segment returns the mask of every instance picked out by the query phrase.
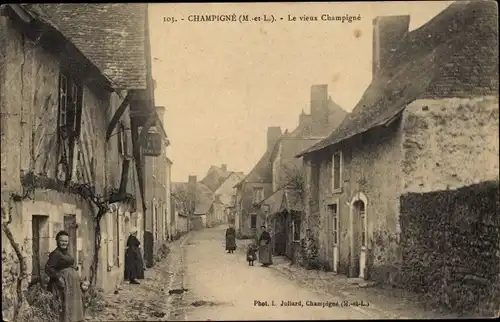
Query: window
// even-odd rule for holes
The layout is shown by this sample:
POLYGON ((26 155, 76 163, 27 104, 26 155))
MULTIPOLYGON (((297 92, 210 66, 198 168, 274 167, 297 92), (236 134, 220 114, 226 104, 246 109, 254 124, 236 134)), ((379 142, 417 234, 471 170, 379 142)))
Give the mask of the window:
POLYGON ((263 188, 259 188, 254 188, 253 193, 253 203, 256 204, 260 202, 264 199, 264 192, 263 188))
POLYGON ((329 206, 332 218, 332 225, 333 239, 333 243, 334 245, 338 245, 339 241, 339 225, 338 210, 338 206, 337 204, 333 204, 329 206))
POLYGON ((70 76, 68 74, 60 73, 59 82, 59 119, 58 124, 61 130, 65 131, 65 134, 70 134, 78 133, 80 129, 80 123, 82 104, 81 95, 82 97, 82 88, 80 84, 70 76))
POLYGON ((341 189, 342 175, 342 155, 341 151, 339 151, 333 154, 332 163, 332 189, 333 191, 337 191, 341 189))
POLYGON ((300 233, 301 223, 301 219, 297 218, 296 217, 293 221, 292 225, 292 229, 293 241, 300 241, 300 233))
POLYGON ((126 130, 125 125, 121 122, 120 121, 118 128, 118 148, 119 152, 122 156, 126 156, 129 154, 128 151, 128 139, 126 130))
POLYGON ((250 218, 250 227, 251 229, 255 229, 257 225, 257 216, 256 214, 252 214, 250 218))
POLYGON ((80 134, 80 127, 82 107, 82 86, 67 73, 60 73, 59 78, 59 95, 58 118, 58 134, 62 148, 59 162, 66 166, 66 180, 71 179, 74 165, 73 155, 75 148, 75 142, 78 138, 80 134))
POLYGON ((362 247, 366 247, 366 216, 365 205, 363 201, 357 201, 355 206, 358 211, 360 217, 359 217, 361 224, 361 245, 362 247))
POLYGON ((152 173, 152 177, 155 178, 156 176, 156 157, 153 156, 149 158, 151 158, 152 173))

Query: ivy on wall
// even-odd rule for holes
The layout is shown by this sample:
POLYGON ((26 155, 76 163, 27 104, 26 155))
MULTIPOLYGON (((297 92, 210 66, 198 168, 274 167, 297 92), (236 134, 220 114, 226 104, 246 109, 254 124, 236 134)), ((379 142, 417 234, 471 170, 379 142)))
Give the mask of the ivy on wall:
POLYGON ((405 195, 401 199, 401 245, 403 253, 403 263, 402 268, 403 286, 411 290, 426 293, 428 297, 445 307, 457 312, 469 313, 484 305, 492 310, 496 307, 496 315, 500 309, 499 285, 500 279, 500 249, 499 184, 495 181, 465 187, 461 189, 419 194, 415 193, 405 195))

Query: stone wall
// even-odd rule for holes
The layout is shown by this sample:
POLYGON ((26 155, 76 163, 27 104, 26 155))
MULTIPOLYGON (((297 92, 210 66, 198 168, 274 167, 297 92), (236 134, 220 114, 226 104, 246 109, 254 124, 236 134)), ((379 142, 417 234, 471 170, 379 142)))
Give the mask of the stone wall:
POLYGON ((188 221, 187 217, 183 216, 179 216, 177 217, 178 221, 177 228, 179 231, 179 233, 184 233, 188 232, 188 221))
POLYGON ((426 192, 440 190, 453 189, 472 184, 497 178, 499 174, 499 122, 498 97, 485 97, 481 98, 465 99, 456 98, 433 100, 418 100, 410 104, 405 110, 404 115, 403 160, 404 186, 406 192, 426 192))
MULTIPOLYGON (((91 210, 86 202, 77 197, 52 191, 36 190, 34 201, 24 201, 15 205, 12 214, 12 221, 9 225, 16 241, 20 245, 23 256, 27 266, 27 283, 39 274, 33 271, 33 216, 43 216, 43 223, 39 231, 39 267, 42 279, 46 281, 47 277, 44 272, 44 266, 48 258, 48 254, 56 248, 55 236, 60 230, 64 230, 64 215, 75 214, 77 226, 76 233, 76 256, 75 260, 79 268, 79 273, 82 278, 89 278, 94 251, 94 229, 91 210)), ((4 317, 11 316, 13 306, 16 302, 16 279, 20 272, 19 261, 12 247, 3 230, 2 231, 2 311, 4 317)), ((6 218, 1 218, 3 223, 6 218)), ((28 285, 24 283, 23 288, 28 285)))
POLYGON ((497 180, 456 189, 424 193, 408 193, 401 197, 401 236, 404 263, 402 285, 411 290, 425 293, 432 302, 440 304, 458 313, 479 313, 491 317, 498 312, 500 305, 499 291, 500 271, 500 219, 498 215, 499 203, 499 185, 497 180))

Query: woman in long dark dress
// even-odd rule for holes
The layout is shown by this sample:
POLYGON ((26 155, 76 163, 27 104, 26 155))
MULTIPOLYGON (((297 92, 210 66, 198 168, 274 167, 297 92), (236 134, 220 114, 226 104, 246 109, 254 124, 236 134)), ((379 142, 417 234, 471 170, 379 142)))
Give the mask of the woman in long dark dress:
POLYGON ((236 236, 236 232, 233 226, 231 224, 230 227, 226 229, 225 237, 226 247, 226 251, 228 251, 228 253, 233 253, 236 248, 236 240, 235 242, 236 236))
POLYGON ((271 235, 266 231, 266 227, 265 226, 261 226, 262 230, 263 230, 259 238, 258 244, 259 246, 259 261, 262 265, 261 266, 267 267, 273 263, 272 260, 271 238, 271 235))
POLYGON ((84 308, 83 297, 80 279, 77 271, 74 265, 75 261, 68 252, 69 242, 69 234, 64 231, 60 231, 56 236, 57 248, 49 254, 48 260, 45 266, 45 271, 49 277, 48 290, 52 292, 56 300, 61 304, 60 317, 60 322, 80 322, 84 321, 84 308))
POLYGON ((136 280, 139 279, 144 278, 144 266, 142 256, 140 249, 140 243, 136 236, 137 234, 137 229, 133 228, 129 237, 126 244, 127 248, 125 254, 125 265, 124 278, 132 284, 141 284, 136 280))

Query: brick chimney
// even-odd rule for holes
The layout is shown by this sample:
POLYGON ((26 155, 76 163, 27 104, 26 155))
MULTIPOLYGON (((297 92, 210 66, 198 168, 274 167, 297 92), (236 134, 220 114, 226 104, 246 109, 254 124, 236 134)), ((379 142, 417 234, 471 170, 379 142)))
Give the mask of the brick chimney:
POLYGON ((227 164, 222 164, 221 167, 222 171, 227 172, 227 164))
POLYGON ((328 127, 328 85, 325 84, 321 85, 311 85, 311 92, 310 103, 312 122, 312 126, 311 131, 313 136, 320 136, 324 129, 328 127))
POLYGON ((372 69, 373 76, 376 76, 385 67, 387 62, 391 59, 392 55, 396 50, 401 41, 409 31, 410 15, 400 15, 398 16, 387 16, 377 17, 373 19, 373 46, 372 69))
POLYGON ((267 149, 270 150, 274 147, 275 144, 282 134, 281 128, 279 127, 268 127, 267 134, 267 149))

